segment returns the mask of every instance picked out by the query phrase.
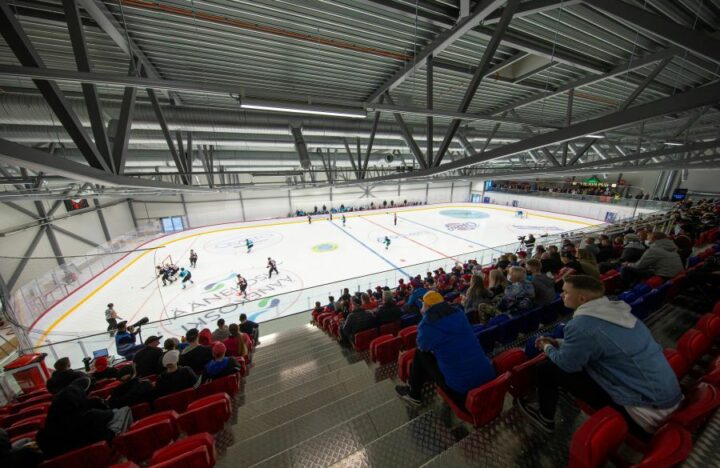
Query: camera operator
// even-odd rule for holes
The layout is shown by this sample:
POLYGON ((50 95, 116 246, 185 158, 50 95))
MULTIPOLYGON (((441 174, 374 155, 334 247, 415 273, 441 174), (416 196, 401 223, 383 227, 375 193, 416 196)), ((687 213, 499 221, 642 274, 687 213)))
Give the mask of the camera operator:
POLYGON ((118 354, 129 360, 131 360, 136 352, 145 346, 142 344, 136 344, 136 340, 137 336, 140 331, 138 327, 137 332, 133 326, 127 326, 127 321, 118 322, 117 332, 115 338, 116 346, 118 354))
POLYGON ((534 248, 536 240, 533 234, 529 234, 524 242, 527 251, 529 255, 532 255, 534 248))

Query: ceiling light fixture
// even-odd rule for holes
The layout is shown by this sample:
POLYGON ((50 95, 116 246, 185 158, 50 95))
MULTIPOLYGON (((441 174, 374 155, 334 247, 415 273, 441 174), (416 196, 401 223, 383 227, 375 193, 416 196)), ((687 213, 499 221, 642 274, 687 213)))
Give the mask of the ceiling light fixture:
POLYGON ((363 110, 330 106, 318 105, 312 105, 295 103, 264 101, 251 99, 240 99, 240 108, 247 109, 264 110, 278 112, 321 115, 342 117, 363 119, 367 117, 367 113, 363 110))
POLYGON ((602 139, 606 137, 604 135, 594 134, 589 134, 585 136, 589 138, 602 139))
POLYGON ((675 142, 664 142, 665 145, 670 146, 683 146, 683 143, 675 142))

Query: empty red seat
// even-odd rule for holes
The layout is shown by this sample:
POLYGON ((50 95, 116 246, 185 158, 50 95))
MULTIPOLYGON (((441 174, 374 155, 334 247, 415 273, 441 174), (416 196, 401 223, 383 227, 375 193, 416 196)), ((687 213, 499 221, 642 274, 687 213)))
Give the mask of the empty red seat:
POLYGON ((45 393, 26 400, 20 403, 16 403, 12 404, 11 412, 16 413, 28 408, 44 403, 49 403, 53 400, 53 395, 49 393, 45 393))
POLYGON ((18 441, 22 439, 25 439, 36 440, 36 435, 37 437, 38 430, 34 430, 29 432, 15 435, 16 436, 11 437, 10 441, 12 445, 13 444, 18 441))
POLYGON ((47 390, 43 388, 43 389, 32 391, 34 392, 24 393, 16 396, 15 401, 19 403, 24 402, 32 398, 49 395, 51 394, 47 390))
POLYGON ((697 329, 704 333, 712 340, 714 340, 720 337, 720 315, 712 314, 713 313, 708 313, 701 316, 696 325, 696 329, 697 329))
POLYGON ((620 273, 615 270, 611 271, 613 272, 608 272, 604 278, 602 278, 603 286, 604 284, 606 294, 612 294, 616 292, 620 287, 622 282, 620 273))
POLYGON ((715 388, 720 389, 720 367, 715 367, 715 368, 707 372, 701 379, 702 382, 708 383, 714 386, 715 388))
POLYGON ((510 371, 515 367, 527 361, 527 356, 523 350, 519 348, 511 348, 501 353, 493 358, 492 361, 496 371, 499 374, 510 371))
POLYGON ((692 450, 693 445, 691 434, 686 430, 677 424, 669 423, 663 426, 656 432, 644 453, 642 460, 633 468, 647 468, 670 467, 674 466, 686 460, 692 450))
POLYGON ((403 381, 407 382, 410 373, 410 369, 413 361, 416 348, 412 348, 400 354, 398 361, 398 378, 403 381))
POLYGON ((665 281, 663 277, 659 276, 654 276, 645 281, 645 283, 649 286, 654 289, 657 288, 662 285, 665 281))
POLYGON ((126 462, 114 464, 108 467, 109 468, 141 468, 137 464, 131 461, 126 461, 126 462))
POLYGON ((684 333, 677 342, 677 349, 680 353, 688 362, 692 366, 711 349, 712 343, 710 339, 702 332, 693 328, 684 333))
POLYGON ((98 398, 107 399, 115 388, 122 384, 122 382, 115 380, 117 381, 113 381, 99 389, 94 390, 88 394, 89 397, 96 397, 98 398))
POLYGON ((158 450, 154 453, 150 462, 150 466, 165 462, 200 447, 205 448, 209 457, 210 466, 215 465, 215 446, 214 439, 209 433, 201 433, 193 435, 187 437, 158 450))
POLYGON ((210 468, 214 465, 210 462, 210 457, 206 448, 202 446, 200 446, 178 455, 171 459, 165 460, 156 464, 149 465, 150 468, 174 468, 181 466, 184 468, 210 468))
POLYGON ((546 359, 545 353, 541 353, 532 359, 515 366, 511 371, 510 383, 508 391, 515 398, 525 397, 531 394, 536 387, 537 375, 535 366, 546 359))
POLYGON ((180 434, 179 417, 178 413, 173 410, 168 410, 149 415, 135 422, 130 426, 130 430, 142 428, 157 422, 166 421, 170 421, 173 431, 172 439, 177 439, 180 434))
MULTIPOLYGON (((464 419, 476 426, 480 426, 500 415, 503 409, 504 399, 509 387, 510 376, 510 372, 505 372, 494 379, 468 392, 465 402, 465 408, 472 418, 470 420, 464 419)), ((463 418, 457 411, 456 413, 459 417, 463 418)))
POLYGON ((188 434, 206 433, 216 433, 223 429, 225 423, 229 420, 232 410, 230 398, 226 393, 218 393, 201 399, 194 402, 189 405, 186 412, 180 415, 179 423, 184 432, 188 434))
POLYGON ((173 441, 174 430, 172 423, 166 419, 136 428, 132 428, 125 432, 120 434, 113 439, 113 448, 130 460, 137 463, 141 463, 151 457, 154 451, 167 445, 173 441))
POLYGON ((153 404, 155 410, 157 411, 174 410, 180 414, 186 410, 189 403, 195 399, 196 395, 195 389, 190 388, 185 390, 161 397, 155 400, 153 404))
POLYGON ((401 346, 401 339, 390 334, 388 334, 375 338, 370 344, 370 358, 373 362, 377 362, 383 365, 392 362, 396 360, 401 346))
POLYGON ((720 405, 720 393, 717 388, 710 384, 702 382, 695 386, 686 396, 680 407, 670 415, 668 421, 677 423, 686 429, 692 432, 696 430, 720 405))
POLYGON ((339 322, 332 320, 329 325, 328 328, 328 332, 330 336, 339 338, 339 322))
POLYGON ((354 339, 353 348, 359 352, 363 351, 367 351, 372 340, 378 336, 378 330, 375 328, 373 328, 368 330, 362 331, 355 334, 354 339))
POLYGON ((240 388, 240 374, 232 374, 212 381, 199 386, 197 390, 197 396, 201 398, 218 393, 227 393, 232 398, 237 394, 240 388))
POLYGON ((133 420, 137 421, 151 414, 152 413, 152 409, 149 403, 140 403, 130 407, 133 415, 133 420))
POLYGON ((712 312, 712 313, 716 315, 720 315, 720 301, 718 301, 714 306, 712 312))
POLYGON ((113 460, 113 454, 107 442, 101 441, 72 451, 45 461, 39 465, 39 468, 104 468, 111 464, 113 460))
POLYGON ((401 323, 399 320, 397 321, 380 325, 379 329, 379 333, 382 337, 382 335, 390 334, 396 336, 400 330, 401 323))
POLYGON ((37 416, 46 415, 49 409, 50 403, 43 403, 27 408, 26 408, 17 413, 6 416, 5 418, 1 420, 0 427, 9 427, 16 423, 25 419, 28 419, 37 416))
POLYGON ((568 468, 591 468, 604 466, 609 457, 615 452, 626 438, 628 431, 627 424, 621 414, 609 407, 605 407, 595 413, 586 421, 580 427, 573 436, 570 447, 568 468))
POLYGON ((688 362, 682 354, 678 351, 674 349, 670 348, 666 348, 663 352, 666 359, 675 373, 676 377, 680 380, 688 373, 690 366, 688 362))
POLYGON ((19 435, 29 433, 43 428, 45 424, 46 416, 44 413, 43 415, 35 416, 18 421, 6 429, 9 437, 13 438, 19 435))
POLYGON ((416 347, 417 325, 411 325, 413 326, 406 327, 402 329, 398 332, 398 336, 401 338, 402 350, 408 350, 416 347))

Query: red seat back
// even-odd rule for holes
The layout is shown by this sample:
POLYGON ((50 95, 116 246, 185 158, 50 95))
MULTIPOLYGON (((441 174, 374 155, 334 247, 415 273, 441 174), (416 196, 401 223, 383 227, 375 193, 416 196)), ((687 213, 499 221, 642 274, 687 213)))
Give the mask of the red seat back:
POLYGON ((678 351, 674 349, 670 348, 666 348, 663 352, 666 359, 670 365, 679 381, 688 373, 690 366, 684 356, 678 351))
POLYGON ((27 408, 26 408, 17 413, 8 416, 3 419, 0 427, 9 427, 16 423, 25 419, 28 419, 37 416, 46 415, 49 409, 50 403, 43 403, 27 408))
POLYGON ((672 467, 686 460, 692 450, 693 445, 691 434, 686 430, 680 426, 672 423, 668 423, 661 427, 655 434, 646 450, 642 459, 634 468, 645 468, 672 467))
POLYGON ((571 442, 568 468, 591 468, 604 466, 609 456, 615 452, 625 439, 629 428, 622 415, 610 407, 605 407, 592 415, 574 434, 571 442))
POLYGON ((89 397, 95 397, 105 399, 107 399, 115 388, 122 384, 122 382, 115 380, 103 386, 102 388, 94 390, 88 394, 89 397))
POLYGON ((716 302, 713 308, 712 313, 716 315, 720 315, 720 301, 719 301, 717 302, 716 302))
POLYGON ((210 466, 215 465, 215 444, 213 436, 207 433, 201 433, 186 437, 163 448, 159 449, 154 453, 150 462, 150 467, 155 465, 175 458, 200 447, 204 447, 209 455, 210 466))
POLYGON ((185 411, 189 403, 195 399, 196 395, 195 389, 191 388, 185 390, 161 397, 155 400, 153 404, 155 410, 157 411, 174 410, 179 413, 181 413, 185 411))
POLYGON ((406 327, 402 329, 398 332, 398 335, 401 339, 402 349, 407 350, 411 349, 416 347, 417 325, 411 325, 413 326, 406 327))
POLYGON ((720 389, 720 367, 716 367, 705 374, 701 379, 702 383, 703 381, 712 385, 716 388, 720 389))
POLYGON ((370 344, 370 357, 373 362, 377 362, 382 365, 387 364, 396 360, 401 346, 401 339, 390 334, 387 334, 374 339, 370 344))
POLYGON ((677 349, 680 353, 688 362, 692 366, 704 355, 710 350, 712 343, 710 339, 705 334, 698 330, 693 328, 684 333, 677 342, 677 349))
POLYGON ((494 357, 492 361, 496 371, 499 374, 510 371, 515 367, 527 361, 527 357, 524 351, 519 348, 511 348, 494 357))
POLYGON ((156 450, 165 446, 172 442, 174 432, 172 424, 169 420, 165 419, 142 427, 132 429, 120 434, 113 439, 113 447, 128 459, 139 464, 151 457, 156 450))
POLYGON ((398 378, 403 381, 407 383, 409 376, 410 370, 416 349, 415 347, 404 352, 399 356, 398 361, 398 378))
POLYGON ((354 341, 353 346, 356 351, 367 351, 369 348, 370 342, 378 336, 378 331, 375 327, 371 329, 356 333, 354 337, 354 341))
POLYGON ((35 397, 50 395, 50 393, 44 388, 42 389, 33 391, 29 393, 17 395, 14 400, 19 403, 24 402, 32 398, 37 398, 35 397))
POLYGON ((717 388, 710 384, 701 382, 687 395, 681 406, 669 417, 668 421, 677 423, 691 432, 696 430, 720 405, 720 394, 717 388))
POLYGON ((6 429, 8 436, 12 438, 22 434, 28 433, 42 429, 45 425, 46 415, 40 415, 23 419, 15 423, 11 426, 6 429))
POLYGON ((511 371, 510 385, 508 391, 514 398, 525 397, 531 394, 536 387, 537 374, 535 366, 546 359, 545 353, 541 353, 534 358, 526 361, 514 367, 511 371))
POLYGON ((511 376, 510 372, 505 372, 494 379, 468 392, 465 402, 466 409, 472 417, 472 424, 479 426, 484 424, 495 418, 502 412, 505 396, 508 390, 511 376))
POLYGON ((218 393, 227 393, 232 398, 237 394, 240 388, 240 374, 232 374, 212 381, 199 386, 197 390, 197 396, 201 398, 218 393))
POLYGON ((101 441, 72 451, 45 461, 38 468, 103 468, 108 466, 112 460, 112 452, 107 442, 101 441))
POLYGON ((653 276, 646 280, 645 283, 647 285, 654 289, 655 289, 662 285, 665 281, 662 276, 653 276))
POLYGON ((173 439, 177 439, 180 434, 180 428, 178 422, 179 417, 178 413, 173 410, 169 410, 156 413, 145 417, 135 422, 130 426, 130 430, 137 429, 163 421, 170 421, 173 431, 173 439))
POLYGON ((28 399, 20 403, 12 404, 12 408, 11 412, 16 413, 21 411, 27 408, 35 406, 39 404, 45 403, 49 403, 53 400, 53 395, 49 393, 45 393, 28 399))
POLYGON ((200 446, 187 452, 180 454, 173 458, 155 464, 149 465, 149 468, 175 468, 181 466, 184 468, 210 468, 214 466, 211 461, 206 447, 200 446))
POLYGON ((380 325, 379 329, 379 333, 382 337, 382 335, 390 334, 396 336, 400 330, 401 323, 399 320, 397 321, 380 325))
POLYGON ((230 417, 232 411, 230 397, 225 393, 218 393, 196 401, 189 405, 187 411, 180 416, 179 422, 184 432, 189 434, 206 433, 216 433, 223 429, 225 423, 230 417))
POLYGON ((701 316, 697 323, 696 328, 707 335, 711 340, 715 340, 716 338, 720 337, 720 315, 716 315, 711 313, 708 313, 701 316))
POLYGON ((152 409, 149 403, 141 403, 131 406, 132 416, 133 414, 133 420, 137 421, 151 414, 152 413, 152 409))

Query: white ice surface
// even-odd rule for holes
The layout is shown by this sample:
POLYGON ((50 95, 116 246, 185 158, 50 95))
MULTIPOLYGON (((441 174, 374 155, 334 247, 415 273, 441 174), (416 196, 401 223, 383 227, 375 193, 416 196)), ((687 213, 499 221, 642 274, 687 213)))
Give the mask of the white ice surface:
POLYGON ((530 210, 527 219, 516 218, 513 207, 456 203, 398 209, 398 225, 394 226, 392 213, 380 211, 349 213, 345 229, 337 214, 332 222, 318 219, 308 226, 306 217, 226 224, 194 229, 156 239, 142 247, 160 247, 154 251, 131 254, 85 285, 46 313, 36 324, 30 337, 37 345, 55 343, 50 357, 69 355, 75 365, 94 350, 104 348, 114 352, 114 341, 105 332, 104 309, 112 301, 120 316, 132 323, 146 316, 155 324, 144 325, 142 335, 180 336, 191 327, 214 329, 216 320, 223 316, 228 323, 237 321, 241 311, 260 322, 308 310, 316 300, 326 303, 328 295, 339 295, 341 286, 364 290, 379 285, 395 286, 399 278, 403 278, 472 258, 487 264, 502 251, 514 250, 515 245, 497 251, 490 248, 516 243, 517 236, 527 234, 557 233, 599 224, 596 220, 530 210), (169 255, 180 266, 189 268, 188 252, 192 248, 199 254, 198 266, 192 270, 193 284, 182 290, 178 282, 163 288, 160 281, 154 279, 154 266, 169 255), (244 304, 234 288, 237 272, 248 278, 248 302, 244 304), (276 259, 280 274, 268 279, 266 265, 268 255, 276 259), (256 244, 250 254, 246 253, 245 240, 249 236, 256 244), (382 242, 386 235, 392 240, 387 251, 382 242), (79 336, 86 338, 66 343, 56 344, 79 336))

